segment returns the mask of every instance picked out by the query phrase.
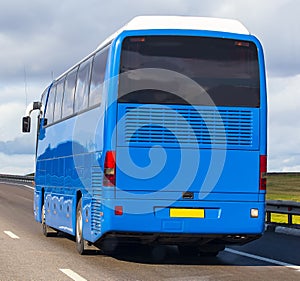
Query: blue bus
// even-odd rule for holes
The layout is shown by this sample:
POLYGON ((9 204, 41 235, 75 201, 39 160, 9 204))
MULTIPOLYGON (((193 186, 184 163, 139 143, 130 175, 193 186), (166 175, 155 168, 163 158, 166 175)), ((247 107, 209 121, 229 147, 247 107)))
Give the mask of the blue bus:
POLYGON ((113 249, 117 243, 140 243, 150 245, 177 245, 181 252, 193 251, 205 255, 217 255, 227 244, 243 244, 260 237, 264 231, 266 180, 267 107, 265 71, 263 52, 260 42, 238 21, 226 19, 167 16, 143 16, 135 18, 102 43, 97 49, 57 78, 46 88, 39 101, 29 106, 23 121, 23 132, 30 132, 30 114, 32 110, 39 110, 37 139, 34 202, 34 219, 42 224, 44 235, 48 236, 52 229, 75 236, 77 251, 82 255, 89 245, 96 245, 105 250, 113 249))

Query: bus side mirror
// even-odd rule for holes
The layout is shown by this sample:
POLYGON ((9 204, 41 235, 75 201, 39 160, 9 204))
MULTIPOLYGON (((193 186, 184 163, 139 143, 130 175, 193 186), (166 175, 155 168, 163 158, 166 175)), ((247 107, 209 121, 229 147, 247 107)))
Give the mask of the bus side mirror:
POLYGON ((23 116, 22 125, 22 132, 25 133, 29 133, 30 131, 31 124, 31 120, 30 116, 25 116, 24 118, 23 116))
POLYGON ((46 126, 47 126, 48 122, 47 118, 44 118, 43 121, 43 125, 46 126))
POLYGON ((33 102, 27 106, 26 111, 26 115, 22 120, 22 132, 25 133, 29 133, 30 131, 31 124, 31 120, 30 116, 31 112, 35 110, 39 110, 40 112, 40 117, 43 113, 42 103, 40 102, 33 102))

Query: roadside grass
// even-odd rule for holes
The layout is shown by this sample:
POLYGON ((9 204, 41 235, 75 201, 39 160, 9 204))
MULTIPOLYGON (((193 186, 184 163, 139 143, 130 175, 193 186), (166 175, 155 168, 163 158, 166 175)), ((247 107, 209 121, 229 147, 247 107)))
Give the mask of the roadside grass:
POLYGON ((300 202, 300 173, 272 173, 267 175, 267 200, 282 200, 295 201, 300 202))
MULTIPOLYGON (((282 200, 295 201, 300 202, 300 173, 271 173, 267 175, 267 191, 266 200, 282 200)), ((272 214, 271 218, 271 222, 282 223, 288 223, 288 216, 283 214, 272 214)), ((293 224, 300 224, 300 216, 293 216, 293 224)))

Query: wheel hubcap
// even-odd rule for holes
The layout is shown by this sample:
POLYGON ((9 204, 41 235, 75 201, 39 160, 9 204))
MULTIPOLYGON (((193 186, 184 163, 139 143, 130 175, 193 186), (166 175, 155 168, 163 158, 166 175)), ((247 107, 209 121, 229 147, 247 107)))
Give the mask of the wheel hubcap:
POLYGON ((80 244, 81 243, 82 229, 82 217, 81 212, 78 212, 76 228, 76 234, 77 240, 80 244))

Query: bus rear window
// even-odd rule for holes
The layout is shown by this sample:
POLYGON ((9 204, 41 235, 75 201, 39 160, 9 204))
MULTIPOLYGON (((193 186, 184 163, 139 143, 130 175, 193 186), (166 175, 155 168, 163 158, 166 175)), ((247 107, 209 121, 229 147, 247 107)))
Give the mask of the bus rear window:
POLYGON ((124 39, 122 46, 120 69, 119 94, 118 102, 125 103, 178 104, 211 105, 211 101, 218 106, 260 107, 259 86, 259 76, 258 57, 256 45, 251 42, 228 39, 187 36, 146 36, 144 37, 128 37, 124 39), (211 99, 209 103, 200 92, 196 97, 194 91, 191 95, 188 91, 181 92, 180 79, 177 78, 182 75, 186 76, 202 87, 211 99), (148 68, 169 70, 180 74, 172 78, 168 76, 165 80, 161 75, 140 75, 138 70, 148 68))

